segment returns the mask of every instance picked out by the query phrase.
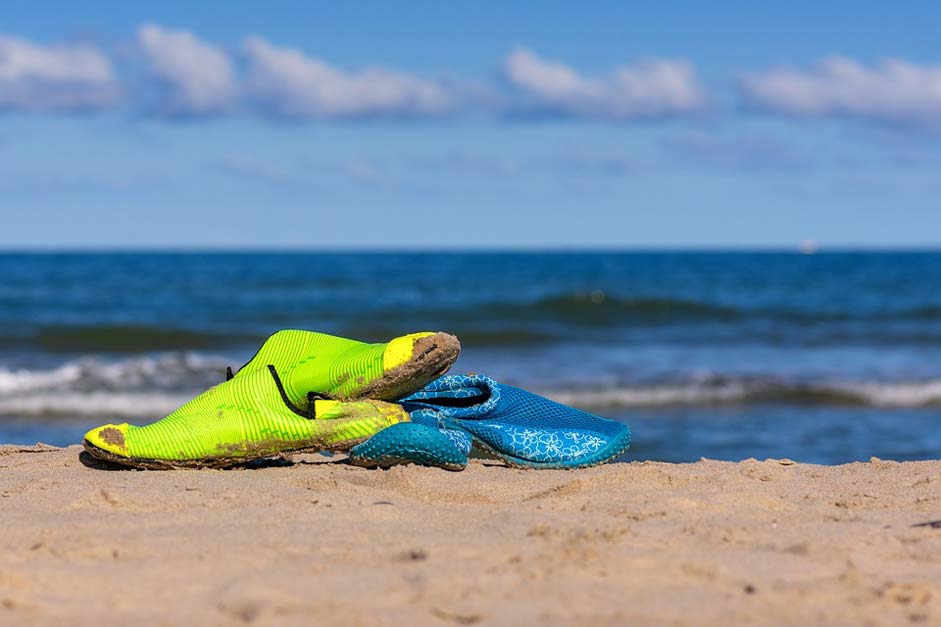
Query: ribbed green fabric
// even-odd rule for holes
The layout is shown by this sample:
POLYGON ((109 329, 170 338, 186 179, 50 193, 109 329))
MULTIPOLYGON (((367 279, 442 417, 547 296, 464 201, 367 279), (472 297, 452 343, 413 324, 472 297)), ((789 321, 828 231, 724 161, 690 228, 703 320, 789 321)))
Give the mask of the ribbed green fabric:
POLYGON ((408 416, 398 405, 370 400, 344 402, 338 401, 317 401, 315 405, 316 419, 310 419, 296 413, 284 403, 273 375, 268 369, 263 368, 245 374, 210 389, 161 420, 143 427, 106 425, 90 432, 86 438, 90 443, 113 452, 115 448, 104 443, 113 441, 116 432, 123 431, 125 451, 117 454, 132 458, 175 461, 256 457, 267 454, 300 449, 345 450, 391 424, 408 420, 408 416))
POLYGON ((315 392, 335 398, 351 398, 357 396, 357 391, 383 376, 383 355, 386 344, 371 344, 315 332, 300 330, 282 330, 270 336, 255 356, 237 373, 236 377, 271 364, 275 366, 284 384, 285 390, 292 403, 299 404, 305 401, 308 392, 315 392))

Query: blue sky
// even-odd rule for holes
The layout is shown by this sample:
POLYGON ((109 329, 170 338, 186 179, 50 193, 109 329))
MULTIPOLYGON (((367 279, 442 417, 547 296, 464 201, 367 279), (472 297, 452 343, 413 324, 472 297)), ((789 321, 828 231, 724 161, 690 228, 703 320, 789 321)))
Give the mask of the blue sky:
POLYGON ((178 2, 8 2, 0 28, 0 247, 371 248, 793 246, 808 238, 826 246, 938 246, 941 242, 941 45, 936 35, 941 9, 924 1, 895 6, 867 2, 713 3, 446 3, 178 2))

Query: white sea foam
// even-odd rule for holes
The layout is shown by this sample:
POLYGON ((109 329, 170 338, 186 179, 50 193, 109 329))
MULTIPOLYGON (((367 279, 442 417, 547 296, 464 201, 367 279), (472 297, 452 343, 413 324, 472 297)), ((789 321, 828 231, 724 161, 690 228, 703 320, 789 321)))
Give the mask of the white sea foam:
POLYGON ((169 353, 163 355, 134 358, 111 362, 92 357, 78 359, 49 370, 11 369, 0 367, 0 394, 4 395, 36 390, 60 389, 78 386, 92 387, 109 385, 162 387, 204 376, 219 376, 228 362, 222 358, 191 353, 169 353))
POLYGON ((836 387, 840 387, 851 394, 856 394, 870 404, 875 406, 890 407, 908 407, 941 405, 941 380, 928 380, 913 382, 889 382, 848 383, 836 387))
MULTIPOLYGON (((0 368, 0 416, 94 416, 136 419, 160 417, 172 411, 200 392, 221 381, 227 361, 221 357, 190 353, 168 353, 160 355, 107 361, 96 358, 82 358, 51 369, 39 370, 0 368)), ((694 379, 642 385, 627 385, 594 389, 557 389, 545 392, 554 400, 586 409, 673 406, 695 406, 768 402, 810 405, 835 405, 889 407, 941 406, 941 379, 901 381, 834 381, 812 382, 770 378, 700 377, 694 379)))
POLYGON ((33 371, 24 369, 10 370, 0 368, 0 395, 6 395, 34 390, 49 389, 74 383, 81 379, 83 369, 76 363, 72 363, 51 370, 33 371))
POLYGON ((744 383, 732 383, 727 385, 707 387, 695 384, 678 385, 631 386, 590 390, 579 390, 564 392, 547 392, 548 396, 558 402, 574 406, 599 407, 618 407, 704 404, 733 402, 747 399, 750 390, 744 383))
POLYGON ((13 416, 95 416, 134 419, 142 418, 147 419, 164 416, 189 400, 193 394, 143 393, 117 393, 101 392, 69 392, 46 395, 25 395, 10 397, 0 397, 0 415, 13 416))
POLYGON ((850 405, 881 407, 920 407, 941 405, 941 380, 858 382, 837 381, 809 384, 801 382, 734 379, 715 383, 692 382, 688 383, 575 390, 547 393, 550 397, 561 403, 588 408, 647 407, 678 405, 702 405, 762 402, 777 402, 807 404, 850 405))
POLYGON ((95 358, 82 358, 51 369, 37 370, 0 368, 0 415, 30 416, 35 415, 53 416, 86 415, 154 417, 168 413, 199 392, 222 380, 226 360, 218 357, 187 353, 171 353, 163 355, 133 358, 110 362, 95 358))

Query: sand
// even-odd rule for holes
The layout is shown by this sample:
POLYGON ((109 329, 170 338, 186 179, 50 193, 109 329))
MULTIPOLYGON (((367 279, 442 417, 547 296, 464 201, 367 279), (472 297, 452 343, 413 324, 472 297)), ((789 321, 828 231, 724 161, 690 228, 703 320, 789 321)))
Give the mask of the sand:
POLYGON ((579 471, 524 471, 477 459, 463 473, 413 467, 370 472, 318 455, 296 457, 294 465, 234 470, 162 471, 105 470, 86 467, 79 459, 80 448, 0 447, 0 624, 133 624, 530 625, 941 624, 941 528, 913 525, 941 519, 941 462, 872 462, 826 467, 779 460, 677 464, 646 462, 620 463, 579 471))

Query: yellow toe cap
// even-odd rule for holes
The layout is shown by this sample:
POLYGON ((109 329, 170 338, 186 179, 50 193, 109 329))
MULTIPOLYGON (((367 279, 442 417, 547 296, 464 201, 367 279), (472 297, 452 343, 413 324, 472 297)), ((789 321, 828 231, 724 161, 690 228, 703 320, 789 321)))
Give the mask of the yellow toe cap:
POLYGON ((392 340, 388 343, 383 353, 383 368, 387 372, 406 363, 412 359, 414 350, 415 343, 420 339, 434 335, 434 332, 420 332, 399 337, 392 340))
POLYGON ((98 448, 118 456, 129 457, 126 440, 127 432, 129 425, 126 423, 116 425, 114 424, 109 424, 93 429, 86 433, 84 437, 85 441, 98 448))

